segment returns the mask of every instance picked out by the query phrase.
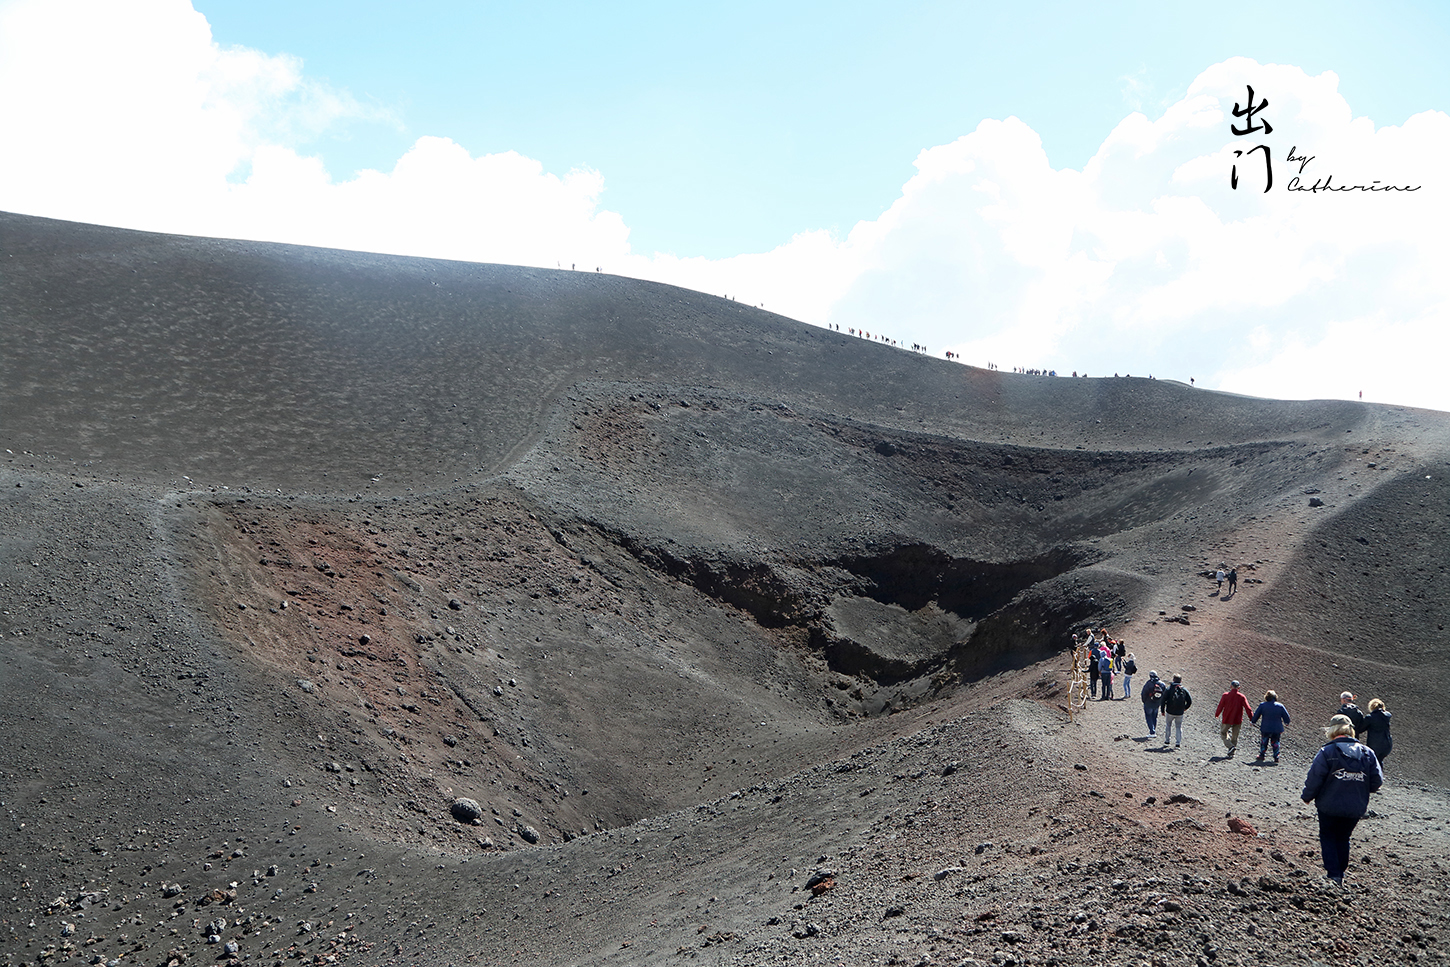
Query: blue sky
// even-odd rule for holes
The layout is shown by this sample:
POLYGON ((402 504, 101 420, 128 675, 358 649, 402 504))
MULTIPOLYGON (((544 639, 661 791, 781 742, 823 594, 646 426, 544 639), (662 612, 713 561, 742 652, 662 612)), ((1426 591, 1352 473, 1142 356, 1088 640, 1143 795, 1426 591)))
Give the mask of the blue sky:
POLYGON ((304 146, 322 155, 332 176, 345 179, 361 168, 388 169, 420 135, 447 136, 475 155, 513 150, 540 161, 549 172, 591 167, 606 178, 601 205, 626 215, 635 251, 715 258, 767 250, 808 229, 847 231, 861 219, 874 219, 894 201, 918 152, 968 133, 984 118, 1019 117, 1037 132, 1054 167, 1082 168, 1111 129, 1133 109, 1155 118, 1207 66, 1234 56, 1339 74, 1341 95, 1378 124, 1399 124, 1418 111, 1450 108, 1450 4, 1350 3, 1194 4, 1136 3, 599 3, 283 2, 276 0, 196 0, 218 43, 301 57, 307 71, 386 113, 389 119, 337 123, 304 146))
POLYGON ((1269 397, 1363 399, 1450 410, 1441 364, 1450 318, 1450 70, 1450 4, 1285 3, 1244 5, 1030 3, 898 5, 850 3, 548 5, 190 0, 0 0, 0 209, 140 229, 510 264, 592 269, 721 294, 810 323, 984 365, 1194 380, 1197 386, 1269 397), (1272 192, 1230 186, 1237 151, 1255 146, 1231 133, 1232 113, 1253 85, 1275 132, 1256 135, 1276 179, 1272 192), (1290 177, 1404 187, 1412 193, 1292 193, 1290 177))

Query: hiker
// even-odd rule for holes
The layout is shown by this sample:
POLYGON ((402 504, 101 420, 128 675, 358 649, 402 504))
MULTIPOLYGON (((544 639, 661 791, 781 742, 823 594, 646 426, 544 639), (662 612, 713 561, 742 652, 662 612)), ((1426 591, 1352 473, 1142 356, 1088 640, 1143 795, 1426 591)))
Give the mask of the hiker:
POLYGON ((1093 698, 1097 698, 1100 673, 1098 658, 1098 649, 1090 631, 1088 639, 1088 667, 1090 682, 1090 693, 1093 698))
POLYGON ((1137 673, 1137 668, 1134 654, 1129 652, 1123 662, 1123 699, 1131 698, 1131 677, 1137 673))
POLYGON ((1217 570, 1215 574, 1217 585, 1218 593, 1222 593, 1222 587, 1226 578, 1226 573, 1222 565, 1217 570))
POLYGON ((1182 738, 1182 717, 1192 705, 1191 695, 1182 684, 1181 674, 1174 674, 1171 684, 1164 693, 1162 700, 1162 708, 1166 716, 1164 747, 1168 745, 1175 723, 1177 727, 1177 737, 1174 743, 1175 748, 1180 747, 1182 738))
POLYGON ((1102 693, 1100 701, 1112 700, 1113 660, 1109 651, 1105 648, 1101 653, 1099 661, 1099 673, 1102 683, 1102 693))
POLYGON ((1290 724, 1290 716, 1285 706, 1280 703, 1275 690, 1267 690, 1264 699, 1252 714, 1250 722, 1258 725, 1261 734, 1259 751, 1256 762, 1264 762, 1267 748, 1271 743, 1274 761, 1278 762, 1280 754, 1280 741, 1285 725, 1290 724))
POLYGON ((1227 575, 1227 579, 1229 595, 1231 598, 1236 592, 1238 578, 1237 569, 1235 567, 1230 569, 1227 575))
POLYGON ((1369 713, 1366 717, 1366 737, 1365 742, 1374 752, 1382 767, 1392 750, 1393 741, 1390 729, 1391 713, 1387 710, 1383 701, 1378 698, 1373 698, 1368 705, 1369 713))
POLYGON ((1359 738, 1366 730, 1366 722, 1364 714, 1354 703, 1356 697, 1353 693, 1347 691, 1340 693, 1341 705, 1338 714, 1343 715, 1350 719, 1355 728, 1355 737, 1359 738))
POLYGON ((1155 670, 1150 670, 1147 681, 1141 691, 1141 699, 1150 736, 1156 736, 1156 725, 1161 707, 1165 689, 1155 670))
POLYGON ((1236 751, 1238 736, 1242 726, 1244 715, 1252 711, 1247 699, 1240 690, 1240 682, 1233 679, 1229 690, 1223 693, 1216 709, 1215 716, 1221 718, 1221 739, 1227 749, 1227 757, 1232 758, 1236 751))
POLYGON ((1347 715, 1334 715, 1325 731, 1326 743, 1317 754, 1309 770, 1301 796, 1304 803, 1316 803, 1322 856, 1328 879, 1340 886, 1349 861, 1350 836, 1357 823, 1367 810, 1369 796, 1381 787, 1383 780, 1381 767, 1372 749, 1355 741, 1354 722, 1347 715))

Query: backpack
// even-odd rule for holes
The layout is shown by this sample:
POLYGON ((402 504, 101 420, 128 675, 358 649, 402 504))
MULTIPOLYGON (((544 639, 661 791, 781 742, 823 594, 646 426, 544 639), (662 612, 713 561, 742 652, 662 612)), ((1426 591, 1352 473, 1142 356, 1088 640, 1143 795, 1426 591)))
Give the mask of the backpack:
POLYGON ((1164 711, 1171 715, 1180 715, 1185 713, 1191 704, 1191 697, 1185 688, 1179 683, 1174 682, 1168 689, 1164 696, 1164 711), (1171 710, 1175 707, 1179 708, 1178 713, 1171 710))
POLYGON ((1125 661, 1124 668, 1125 673, 1129 675, 1136 674, 1137 672, 1137 667, 1135 661, 1129 659, 1125 661))
POLYGON ((1165 691, 1163 683, 1159 680, 1155 679, 1142 690, 1141 695, 1144 704, 1156 704, 1161 702, 1165 691))

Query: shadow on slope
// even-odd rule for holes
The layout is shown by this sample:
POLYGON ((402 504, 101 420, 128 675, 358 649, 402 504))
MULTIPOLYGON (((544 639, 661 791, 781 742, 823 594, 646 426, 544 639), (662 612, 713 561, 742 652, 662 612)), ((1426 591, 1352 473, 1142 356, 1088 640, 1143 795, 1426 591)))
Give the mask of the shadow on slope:
POLYGON ((1322 508, 1328 516, 1314 528, 1272 587, 1266 590, 1253 609, 1252 622, 1266 632, 1318 650, 1321 661, 1343 663, 1342 686, 1359 694, 1363 708, 1374 695, 1385 697, 1400 735, 1393 755, 1417 772, 1440 784, 1450 783, 1450 767, 1438 743, 1421 741, 1418 736, 1437 735, 1450 725, 1450 708, 1443 699, 1450 687, 1450 605, 1444 593, 1450 570, 1450 464, 1441 459, 1386 480, 1336 513, 1333 505, 1322 508))

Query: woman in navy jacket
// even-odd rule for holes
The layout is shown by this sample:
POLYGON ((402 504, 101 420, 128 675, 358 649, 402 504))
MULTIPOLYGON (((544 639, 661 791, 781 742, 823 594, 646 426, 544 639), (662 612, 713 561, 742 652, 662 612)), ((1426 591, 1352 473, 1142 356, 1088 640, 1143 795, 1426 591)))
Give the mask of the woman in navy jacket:
POLYGON ((1285 726, 1290 723, 1290 716, 1285 706, 1279 702, 1275 691, 1270 690, 1265 693, 1264 699, 1253 713, 1250 720, 1252 724, 1257 724, 1261 733, 1260 745, 1257 761, 1264 761, 1267 748, 1271 742, 1274 761, 1278 762, 1280 755, 1280 740, 1285 726))
POLYGON ((1383 780, 1380 765, 1373 751, 1355 740, 1355 725, 1348 716, 1334 715, 1325 731, 1327 742, 1316 756, 1309 770, 1301 797, 1305 803, 1316 803, 1323 862, 1329 879, 1339 885, 1348 866, 1350 837, 1357 823, 1367 810, 1369 796, 1380 788, 1383 780))

